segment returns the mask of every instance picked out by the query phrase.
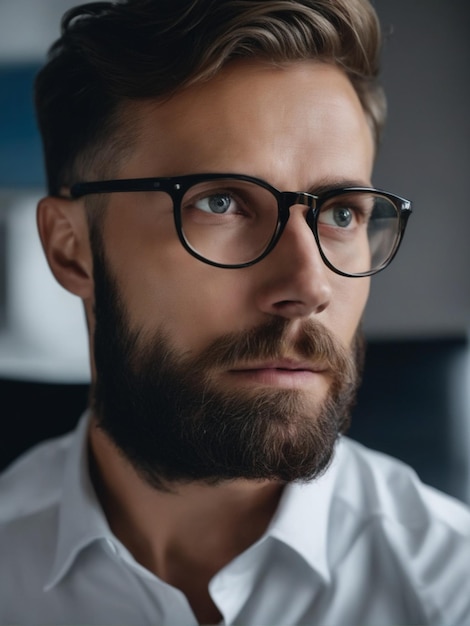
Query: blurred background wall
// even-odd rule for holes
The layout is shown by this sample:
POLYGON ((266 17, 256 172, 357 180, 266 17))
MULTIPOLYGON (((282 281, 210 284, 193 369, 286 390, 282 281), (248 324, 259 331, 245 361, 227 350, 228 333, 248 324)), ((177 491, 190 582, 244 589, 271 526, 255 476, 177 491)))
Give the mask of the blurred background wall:
POLYGON ((459 333, 470 327, 470 218, 468 185, 470 170, 470 39, 468 35, 470 24, 470 4, 465 0, 376 0, 375 4, 386 33, 383 60, 383 82, 388 93, 389 117, 382 150, 377 161, 375 183, 412 199, 415 208, 403 246, 392 267, 374 279, 372 294, 366 318, 366 329, 372 335, 441 335, 459 333))
MULTIPOLYGON (((469 3, 465 0, 374 0, 385 31, 383 59, 383 82, 388 93, 389 119, 374 177, 376 185, 412 199, 415 209, 400 253, 391 267, 373 279, 372 294, 365 318, 365 331, 371 337, 442 337, 466 333, 470 323, 470 209, 468 184, 470 157, 470 75, 469 3)), ((32 80, 48 46, 59 34, 59 20, 65 9, 76 4, 73 0, 0 0, 0 375, 65 380, 86 380, 88 376, 84 322, 80 303, 54 283, 44 262, 35 231, 34 213, 36 201, 44 192, 40 145, 34 119, 31 98, 32 80)))

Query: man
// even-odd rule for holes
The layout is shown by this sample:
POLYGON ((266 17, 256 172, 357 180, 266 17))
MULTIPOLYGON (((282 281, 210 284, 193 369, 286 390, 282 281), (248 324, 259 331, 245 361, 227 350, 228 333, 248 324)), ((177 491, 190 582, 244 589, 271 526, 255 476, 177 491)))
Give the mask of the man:
POLYGON ((8 470, 2 479, 0 623, 97 624, 461 624, 470 623, 470 514, 464 506, 420 484, 411 469, 344 438, 361 366, 361 322, 371 275, 386 267, 396 253, 411 209, 408 200, 372 187, 371 170, 384 118, 384 101, 377 79, 380 36, 376 15, 366 0, 129 0, 114 4, 99 2, 75 8, 64 17, 63 31, 36 83, 36 102, 45 151, 49 193, 38 205, 38 227, 49 265, 59 283, 83 300, 89 330, 92 377, 90 408, 72 435, 40 446, 8 470))

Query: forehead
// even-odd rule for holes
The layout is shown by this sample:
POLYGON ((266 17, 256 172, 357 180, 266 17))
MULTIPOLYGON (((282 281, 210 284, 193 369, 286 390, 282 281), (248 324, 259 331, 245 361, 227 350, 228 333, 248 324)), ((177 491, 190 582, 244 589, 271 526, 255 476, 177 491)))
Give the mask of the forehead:
POLYGON ((277 67, 258 61, 238 61, 229 65, 211 80, 189 87, 163 102, 149 101, 132 103, 125 116, 132 118, 135 137, 130 155, 123 167, 122 175, 132 177, 177 175, 202 172, 233 172, 246 173, 271 180, 283 171, 288 177, 298 176, 302 180, 305 169, 314 170, 319 178, 328 177, 333 166, 338 176, 350 179, 370 177, 374 152, 372 135, 360 102, 347 76, 338 67, 316 61, 303 61, 277 67))

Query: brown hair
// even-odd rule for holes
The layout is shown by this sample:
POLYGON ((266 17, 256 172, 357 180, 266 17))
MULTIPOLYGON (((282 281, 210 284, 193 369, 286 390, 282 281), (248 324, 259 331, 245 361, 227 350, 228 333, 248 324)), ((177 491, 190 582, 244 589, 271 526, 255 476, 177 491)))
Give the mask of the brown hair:
POLYGON ((129 146, 124 104, 134 99, 165 98, 188 85, 209 79, 231 60, 242 57, 262 58, 276 64, 312 58, 332 62, 344 69, 359 96, 377 145, 385 119, 385 101, 378 78, 381 37, 377 16, 368 0, 124 0, 118 3, 94 2, 77 7, 64 14, 61 36, 50 49, 48 62, 37 76, 35 88, 36 109, 43 140, 49 193, 58 194, 61 187, 69 185, 84 176, 102 176, 129 146))

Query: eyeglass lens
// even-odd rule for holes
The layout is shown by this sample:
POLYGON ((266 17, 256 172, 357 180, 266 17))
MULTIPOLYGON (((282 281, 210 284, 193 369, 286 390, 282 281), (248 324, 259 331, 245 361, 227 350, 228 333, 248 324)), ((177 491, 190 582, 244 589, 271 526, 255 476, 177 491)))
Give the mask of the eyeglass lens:
MULTIPOLYGON (((276 234, 279 226, 278 198, 268 189, 249 181, 230 179, 219 179, 196 184, 185 193, 180 204, 181 224, 183 235, 190 248, 209 261, 223 265, 238 265, 253 262, 266 251, 276 234)), ((339 271, 350 274, 361 274, 380 269, 393 253, 399 235, 400 219, 398 210, 390 199, 379 194, 360 191, 351 191, 330 198, 321 204, 317 221, 318 237, 322 252, 329 263, 339 271)))

